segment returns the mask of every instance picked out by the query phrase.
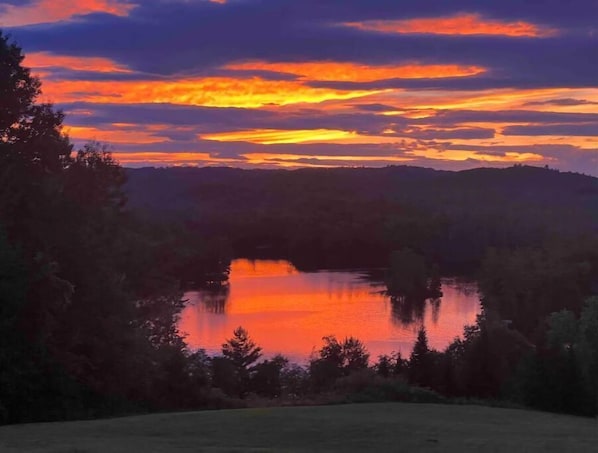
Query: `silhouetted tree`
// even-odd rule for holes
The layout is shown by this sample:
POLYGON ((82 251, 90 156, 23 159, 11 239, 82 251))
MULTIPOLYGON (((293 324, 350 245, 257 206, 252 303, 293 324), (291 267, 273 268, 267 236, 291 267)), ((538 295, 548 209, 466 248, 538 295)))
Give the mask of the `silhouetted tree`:
POLYGON ((427 275, 425 262, 422 256, 409 249, 391 252, 390 265, 386 282, 388 294, 392 297, 401 300, 425 300, 427 296, 427 275))
POLYGON ((238 397, 244 395, 244 391, 242 388, 237 369, 231 360, 225 357, 219 356, 211 358, 211 366, 212 386, 221 390, 227 395, 238 397))
POLYGON ((240 396, 244 396, 249 389, 251 373, 254 369, 255 364, 261 356, 261 347, 258 347, 249 336, 248 332, 243 327, 238 327, 233 333, 233 337, 228 340, 222 346, 222 355, 231 362, 234 368, 240 391, 240 396))
POLYGON ((353 337, 346 338, 342 343, 337 340, 335 336, 323 337, 324 345, 310 360, 309 369, 310 377, 315 388, 318 389, 323 389, 329 386, 341 376, 345 376, 353 372, 368 368, 369 353, 361 341, 353 337))
POLYGON ((425 328, 422 327, 418 332, 418 335, 411 354, 409 360, 408 374, 410 382, 416 384, 424 386, 429 386, 431 382, 432 367, 433 365, 431 349, 429 349, 427 336, 425 328))
POLYGON ((374 368, 378 374, 384 377, 397 376, 402 375, 407 368, 408 362, 404 359, 403 359, 400 352, 389 355, 382 355, 378 357, 378 362, 374 363, 374 368))
POLYGON ((581 313, 579 324, 579 355, 582 365, 582 372, 588 387, 589 399, 593 402, 591 411, 594 415, 598 414, 598 295, 590 298, 586 301, 581 313))
POLYGON ((37 103, 41 85, 22 64, 21 49, 0 32, 0 326, 2 330, 0 353, 0 417, 9 422, 85 417, 147 407, 189 407, 185 397, 190 377, 190 363, 184 343, 176 330, 176 318, 182 306, 178 283, 173 276, 154 278, 164 268, 158 252, 164 240, 140 232, 139 224, 125 211, 124 172, 105 147, 93 142, 71 156, 72 146, 62 131, 63 115, 50 105, 37 103))
POLYGON ((564 310, 550 315, 547 322, 548 326, 545 345, 541 345, 529 353, 520 364, 515 373, 512 386, 512 398, 538 409, 584 415, 597 415, 598 405, 596 399, 596 388, 598 384, 598 376, 593 369, 593 365, 591 339, 596 337, 596 329, 598 325, 598 299, 594 298, 587 301, 578 320, 572 312, 564 310))
POLYGON ((222 352, 223 356, 229 359, 236 367, 248 370, 261 356, 261 347, 258 347, 249 336, 248 332, 243 327, 239 327, 234 330, 232 338, 222 345, 222 352))
POLYGON ((265 360, 257 364, 253 367, 250 386, 251 391, 259 395, 274 398, 281 396, 282 390, 282 383, 283 371, 288 365, 288 359, 280 355, 278 355, 269 360, 265 360))

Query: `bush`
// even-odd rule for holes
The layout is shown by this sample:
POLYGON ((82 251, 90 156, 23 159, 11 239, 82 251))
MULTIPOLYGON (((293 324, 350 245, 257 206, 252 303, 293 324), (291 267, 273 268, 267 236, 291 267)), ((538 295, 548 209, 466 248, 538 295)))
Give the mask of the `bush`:
POLYGON ((339 379, 335 385, 335 391, 344 395, 346 402, 358 403, 365 402, 387 402, 391 401, 419 403, 445 403, 447 399, 430 389, 413 386, 409 385, 406 381, 400 378, 385 378, 378 375, 372 370, 364 370, 339 379))

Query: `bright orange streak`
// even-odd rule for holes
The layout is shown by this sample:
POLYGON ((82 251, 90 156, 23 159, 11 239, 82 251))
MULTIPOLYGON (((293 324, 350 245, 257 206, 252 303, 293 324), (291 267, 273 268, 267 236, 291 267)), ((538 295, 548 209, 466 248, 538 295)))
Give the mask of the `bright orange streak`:
POLYGON ((437 160, 457 161, 474 160, 491 163, 507 163, 536 162, 548 160, 545 156, 533 153, 527 153, 507 152, 503 155, 497 155, 481 153, 465 150, 424 150, 408 151, 407 153, 414 156, 437 160))
POLYGON ((396 162, 408 162, 414 160, 413 158, 396 156, 368 156, 346 155, 306 155, 267 153, 247 153, 242 155, 244 157, 249 159, 250 163, 258 164, 267 163, 278 163, 279 160, 288 161, 298 161, 304 159, 321 160, 325 161, 354 162, 377 162, 381 161, 396 162))
POLYGON ((12 27, 56 22, 69 20, 78 15, 83 15, 100 12, 107 13, 119 16, 127 16, 130 10, 136 7, 136 5, 117 0, 37 0, 30 4, 22 5, 18 6, 9 4, 0 6, 0 25, 12 27))
POLYGON ((47 52, 34 52, 26 55, 24 65, 35 70, 45 68, 59 67, 79 71, 85 71, 105 73, 129 73, 133 72, 124 66, 122 66, 107 58, 97 57, 77 57, 62 55, 58 55, 47 52))
POLYGON ((170 141, 169 139, 153 135, 141 130, 129 130, 120 128, 114 123, 115 129, 108 130, 91 127, 87 127, 73 126, 65 128, 65 132, 72 138, 82 140, 95 140, 108 143, 126 144, 127 143, 146 144, 161 143, 170 141))
POLYGON ((432 109, 425 110, 400 110, 386 111, 381 113, 381 115, 388 116, 401 116, 405 118, 414 119, 422 119, 431 117, 436 115, 436 111, 432 109))
POLYGON ((300 103, 318 103, 330 100, 352 99, 377 94, 383 91, 365 90, 346 91, 326 88, 313 88, 296 81, 278 81, 266 80, 256 77, 248 79, 239 79, 220 77, 209 77, 205 78, 164 81, 57 81, 49 80, 44 82, 44 94, 54 103, 82 101, 96 103, 171 103, 175 104, 220 107, 256 108, 268 105, 286 105, 300 103))
POLYGON ((257 129, 252 130, 225 132, 199 135, 199 138, 206 140, 211 140, 223 142, 246 142, 266 145, 279 144, 302 143, 315 143, 330 142, 340 144, 370 144, 393 143, 397 142, 398 138, 372 135, 362 135, 352 131, 324 129, 302 130, 257 129))
POLYGON ((241 131, 220 133, 206 134, 200 136, 201 139, 218 141, 223 142, 236 142, 240 141, 267 145, 274 144, 281 144, 314 142, 332 141, 349 137, 356 133, 339 130, 318 129, 314 130, 287 130, 265 129, 259 129, 260 130, 241 131))
MULTIPOLYGON (((577 147, 581 150, 596 150, 598 147, 598 138, 594 136, 579 136, 545 135, 540 136, 538 135, 527 136, 511 135, 505 135, 497 134, 494 141, 491 142, 494 144, 498 144, 501 146, 509 146, 515 148, 519 146, 531 146, 540 144, 545 145, 561 145, 565 144, 577 147)), ((458 140, 453 140, 454 145, 455 144, 465 143, 458 140)), ((476 144, 469 140, 468 144, 476 144)))
POLYGON ((180 164, 190 164, 199 163, 203 164, 218 163, 239 163, 239 161, 234 159, 212 157, 209 153, 187 152, 177 152, 173 153, 159 152, 141 152, 121 153, 117 152, 112 154, 115 159, 123 164, 147 163, 175 165, 180 164))
POLYGON ((371 66, 345 62, 324 61, 316 62, 278 62, 251 61, 240 63, 233 63, 225 66, 225 69, 236 70, 262 70, 294 74, 310 80, 332 81, 369 82, 380 80, 399 78, 406 79, 463 77, 476 75, 485 72, 484 68, 476 66, 444 65, 426 65, 416 64, 371 66))
POLYGON ((534 24, 522 21, 506 22, 482 18, 479 14, 463 14, 450 17, 422 18, 403 20, 378 20, 344 23, 343 25, 363 30, 387 33, 407 34, 414 33, 450 35, 494 35, 516 37, 546 37, 556 35, 556 30, 538 26, 534 24))

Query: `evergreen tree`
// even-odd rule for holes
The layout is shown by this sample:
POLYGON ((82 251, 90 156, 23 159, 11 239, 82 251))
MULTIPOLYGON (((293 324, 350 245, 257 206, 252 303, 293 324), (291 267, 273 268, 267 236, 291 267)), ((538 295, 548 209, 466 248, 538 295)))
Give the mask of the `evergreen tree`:
POLYGON ((222 355, 232 364, 234 368, 241 397, 245 395, 249 389, 251 375, 254 369, 256 363, 262 355, 261 353, 262 349, 254 343, 249 336, 248 332, 243 327, 238 327, 233 333, 233 337, 228 340, 222 346, 222 355))
POLYGON ((412 383, 424 386, 428 386, 430 384, 431 380, 432 353, 428 345, 428 341, 426 331, 423 326, 418 332, 418 336, 409 359, 409 366, 408 371, 409 381, 412 383))

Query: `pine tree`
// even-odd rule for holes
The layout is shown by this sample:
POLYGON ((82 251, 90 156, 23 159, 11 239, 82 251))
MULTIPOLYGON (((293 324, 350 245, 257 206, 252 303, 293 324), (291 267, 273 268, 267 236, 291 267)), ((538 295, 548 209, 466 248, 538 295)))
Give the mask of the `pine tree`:
POLYGON ((431 360, 431 352, 428 345, 428 341, 426 331, 424 327, 421 327, 418 333, 417 339, 409 360, 409 381, 415 384, 426 386, 430 384, 431 360))
POLYGON ((238 327, 233 333, 233 337, 222 345, 222 354, 233 366, 235 371, 237 387, 239 390, 239 396, 243 397, 248 391, 250 384, 251 375, 256 363, 262 355, 262 348, 256 345, 250 337, 247 331, 242 327, 238 327))

